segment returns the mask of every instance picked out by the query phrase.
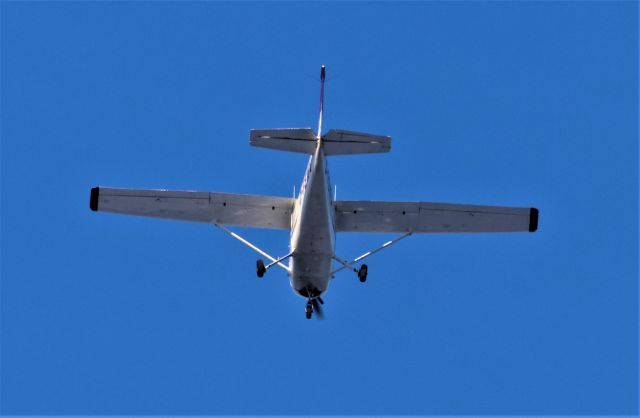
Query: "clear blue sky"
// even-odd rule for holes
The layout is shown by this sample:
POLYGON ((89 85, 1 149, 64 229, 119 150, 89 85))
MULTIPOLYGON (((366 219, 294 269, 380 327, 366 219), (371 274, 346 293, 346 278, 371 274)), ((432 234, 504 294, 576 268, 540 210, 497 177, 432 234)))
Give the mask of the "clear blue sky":
MULTIPOLYGON (((1 413, 16 414, 631 414, 638 412, 638 8, 637 2, 285 3, 1 2, 2 220, 1 413), (408 200, 540 207, 540 228, 536 234, 428 235, 413 237, 370 259, 368 282, 361 286, 354 274, 339 274, 325 296, 326 321, 305 320, 304 300, 294 295, 283 272, 273 270, 262 280, 255 278, 255 254, 210 226, 89 212, 89 188, 95 186, 204 190, 289 196, 300 182, 306 162, 304 156, 248 147, 249 128, 317 126, 319 69, 322 63, 328 70, 325 126, 392 135, 391 154, 333 158, 330 163, 339 198, 408 200)), ((387 235, 339 235, 338 253, 349 259, 391 238, 387 235)), ((275 254, 285 253, 288 233, 246 229, 243 233, 275 254)))

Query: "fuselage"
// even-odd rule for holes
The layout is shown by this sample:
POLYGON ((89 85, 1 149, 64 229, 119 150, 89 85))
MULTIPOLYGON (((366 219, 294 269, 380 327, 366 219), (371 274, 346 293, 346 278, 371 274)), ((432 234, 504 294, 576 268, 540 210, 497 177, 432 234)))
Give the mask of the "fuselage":
POLYGON ((305 298, 314 298, 321 295, 328 287, 331 275, 332 261, 335 251, 335 241, 334 206, 327 162, 319 139, 315 153, 310 157, 299 194, 296 200, 292 218, 290 246, 291 257, 289 262, 291 286, 296 293, 305 298))

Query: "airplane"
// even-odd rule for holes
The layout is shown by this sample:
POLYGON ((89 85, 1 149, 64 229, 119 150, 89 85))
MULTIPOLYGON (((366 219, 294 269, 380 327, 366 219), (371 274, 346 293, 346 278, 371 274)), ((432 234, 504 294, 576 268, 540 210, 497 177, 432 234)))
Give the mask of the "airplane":
POLYGON ((315 133, 312 128, 254 129, 250 131, 250 146, 260 147, 310 155, 298 196, 292 198, 213 192, 181 191, 93 187, 90 192, 90 210, 212 224, 270 261, 267 265, 261 258, 256 263, 256 274, 261 278, 275 265, 288 273, 290 284, 295 293, 306 300, 305 314, 309 320, 314 312, 322 320, 322 298, 335 274, 343 270, 352 270, 363 284, 368 276, 368 267, 363 260, 413 234, 428 233, 532 232, 538 229, 539 209, 531 208, 420 202, 363 201, 336 200, 332 193, 327 157, 346 155, 390 152, 391 137, 332 128, 323 135, 324 89, 326 70, 323 64, 320 73, 320 103, 318 129, 315 133), (397 237, 352 260, 347 260, 335 254, 337 232, 366 232, 399 233, 397 237), (283 230, 290 230, 289 253, 280 257, 274 257, 226 227, 230 225, 283 230))

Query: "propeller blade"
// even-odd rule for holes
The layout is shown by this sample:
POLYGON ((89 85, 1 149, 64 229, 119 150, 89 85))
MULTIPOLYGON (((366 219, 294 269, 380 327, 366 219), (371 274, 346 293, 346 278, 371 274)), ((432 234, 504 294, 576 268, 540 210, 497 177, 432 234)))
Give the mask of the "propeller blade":
POLYGON ((316 299, 312 299, 312 302, 313 308, 316 314, 316 317, 321 320, 324 319, 324 314, 320 303, 318 303, 318 298, 314 298, 316 299))

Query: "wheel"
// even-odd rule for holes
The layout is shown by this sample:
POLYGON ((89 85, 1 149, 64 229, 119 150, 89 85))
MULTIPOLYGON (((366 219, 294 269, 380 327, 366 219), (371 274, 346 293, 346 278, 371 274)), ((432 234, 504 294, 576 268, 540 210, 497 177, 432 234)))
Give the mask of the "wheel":
POLYGON ((312 310, 313 312, 312 306, 311 304, 307 304, 305 309, 306 317, 307 319, 311 319, 312 315, 312 310))
POLYGON ((364 283, 366 280, 367 279, 368 267, 366 264, 363 264, 360 268, 358 272, 358 275, 360 282, 364 283))
POLYGON ((266 268, 264 263, 263 260, 259 259, 258 261, 257 259, 256 266, 257 276, 261 279, 264 275, 266 271, 266 268))

